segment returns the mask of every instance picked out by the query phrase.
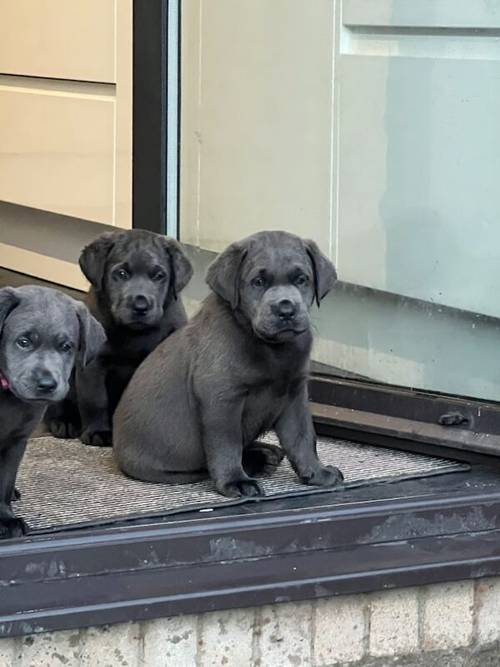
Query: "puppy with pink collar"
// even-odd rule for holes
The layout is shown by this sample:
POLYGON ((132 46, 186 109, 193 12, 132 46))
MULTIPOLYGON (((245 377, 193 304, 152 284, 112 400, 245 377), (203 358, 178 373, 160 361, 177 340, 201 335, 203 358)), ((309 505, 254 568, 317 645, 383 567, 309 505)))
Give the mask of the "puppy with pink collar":
POLYGON ((76 364, 86 365, 97 354, 105 340, 103 328, 83 304, 58 291, 45 287, 28 286, 17 288, 0 288, 0 538, 21 536, 27 530, 24 521, 14 515, 10 504, 16 495, 15 484, 17 473, 29 437, 40 421, 46 408, 51 402, 60 401, 66 396, 69 388, 69 381, 76 364))

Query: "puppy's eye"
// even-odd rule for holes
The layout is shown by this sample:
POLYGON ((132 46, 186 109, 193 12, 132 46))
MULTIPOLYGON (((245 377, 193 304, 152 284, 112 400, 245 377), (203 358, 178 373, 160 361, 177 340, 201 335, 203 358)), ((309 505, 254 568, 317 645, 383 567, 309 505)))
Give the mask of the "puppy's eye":
POLYGON ((294 283, 297 287, 305 286, 308 282, 308 278, 306 275, 302 274, 295 278, 294 283))
POLYGON ((251 285, 256 288, 262 288, 266 286, 267 282, 265 278, 261 276, 258 276, 251 281, 251 285))
POLYGON ((161 281, 165 279, 166 278, 166 274, 162 271, 157 271, 154 275, 153 273, 152 280, 155 281, 161 281))
POLYGON ((28 349, 32 347, 32 344, 30 340, 26 337, 22 336, 17 339, 16 343, 19 348, 24 349, 28 349))
POLYGON ((61 343, 59 347, 60 351, 65 352, 69 352, 73 349, 73 345, 72 343, 68 341, 65 341, 61 343))
POLYGON ((118 269, 114 274, 117 278, 124 281, 129 279, 130 278, 130 274, 124 269, 118 269))

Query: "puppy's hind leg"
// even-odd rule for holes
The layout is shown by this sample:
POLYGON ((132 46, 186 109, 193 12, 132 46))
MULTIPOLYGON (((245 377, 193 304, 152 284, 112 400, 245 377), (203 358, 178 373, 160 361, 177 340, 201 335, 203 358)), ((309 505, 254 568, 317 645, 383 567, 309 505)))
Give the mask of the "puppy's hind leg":
POLYGON ((279 446, 256 441, 244 449, 242 460, 244 471, 251 477, 268 477, 274 474, 279 466, 284 457, 284 450, 279 446))

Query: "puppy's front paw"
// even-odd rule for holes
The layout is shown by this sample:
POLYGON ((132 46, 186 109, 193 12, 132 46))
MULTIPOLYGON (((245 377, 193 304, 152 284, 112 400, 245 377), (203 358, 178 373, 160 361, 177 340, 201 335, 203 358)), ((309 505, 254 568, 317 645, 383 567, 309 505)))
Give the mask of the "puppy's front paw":
POLYGON ((239 480, 235 480, 217 485, 217 489, 222 495, 233 498, 246 497, 252 497, 264 495, 261 488, 256 480, 249 478, 243 478, 239 480))
POLYGON ((27 527, 25 523, 21 518, 13 517, 5 517, 0 519, 0 539, 14 538, 23 536, 27 531, 27 527))
POLYGON ((301 481, 306 484, 326 487, 335 486, 342 484, 344 477, 342 473, 339 469, 332 466, 320 466, 309 474, 301 475, 301 481))
POLYGON ((81 441, 85 444, 89 446, 102 447, 112 447, 112 430, 95 430, 87 429, 82 433, 81 437, 81 441))
POLYGON ((79 423, 63 420, 53 419, 48 421, 47 425, 50 432, 54 437, 62 439, 75 439, 81 436, 81 426, 79 423))

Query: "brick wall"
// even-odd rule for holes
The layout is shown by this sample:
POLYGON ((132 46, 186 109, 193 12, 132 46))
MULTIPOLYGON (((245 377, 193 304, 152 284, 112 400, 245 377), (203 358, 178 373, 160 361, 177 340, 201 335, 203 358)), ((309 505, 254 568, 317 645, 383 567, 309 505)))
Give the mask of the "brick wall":
POLYGON ((0 667, 170 667, 208 666, 313 667, 386 667, 390 665, 437 667, 492 667, 500 664, 500 578, 496 578, 406 589, 397 589, 380 593, 323 599, 312 602, 290 603, 263 607, 157 620, 143 623, 52 633, 0 640, 0 667))

